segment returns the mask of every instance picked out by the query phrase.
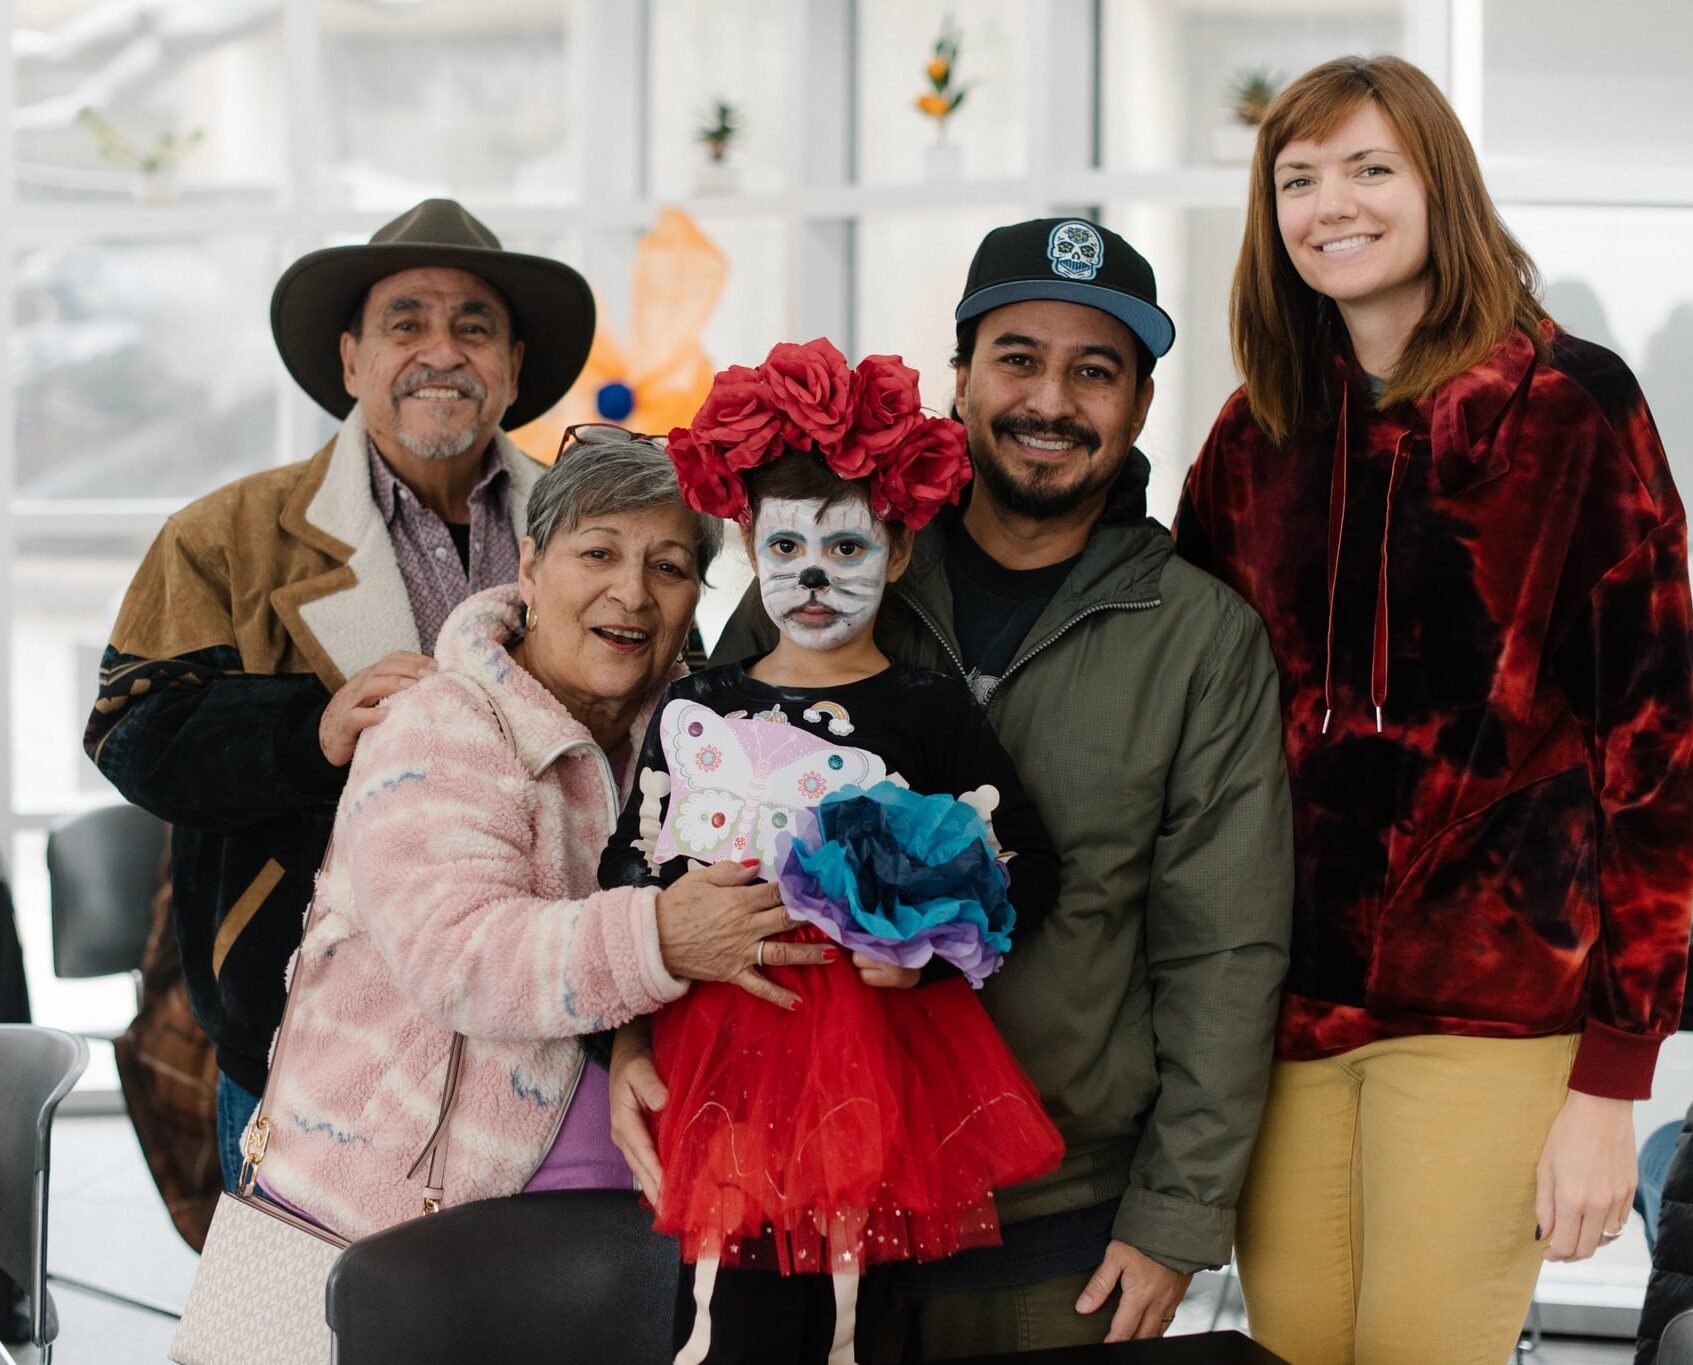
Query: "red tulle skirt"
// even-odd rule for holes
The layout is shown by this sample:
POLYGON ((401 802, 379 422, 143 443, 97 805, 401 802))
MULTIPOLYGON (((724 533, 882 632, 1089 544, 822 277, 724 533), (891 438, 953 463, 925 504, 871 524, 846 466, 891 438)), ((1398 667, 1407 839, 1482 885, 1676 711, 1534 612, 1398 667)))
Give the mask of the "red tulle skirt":
MULTIPOLYGON (((969 985, 960 977, 907 990, 867 988, 845 954, 831 966, 766 969, 766 975, 802 998, 798 1010, 784 1011, 726 983, 700 983, 654 1020, 655 1061, 670 1093, 656 1135, 664 1176, 655 1227, 679 1238, 685 1260, 719 1257, 725 1264, 793 1273, 854 1270, 882 1260, 933 1259, 1001 1240, 991 1192, 1054 1170, 1063 1155, 1062 1139, 969 985)), ((807 925, 787 936, 804 942, 828 941, 807 925)))

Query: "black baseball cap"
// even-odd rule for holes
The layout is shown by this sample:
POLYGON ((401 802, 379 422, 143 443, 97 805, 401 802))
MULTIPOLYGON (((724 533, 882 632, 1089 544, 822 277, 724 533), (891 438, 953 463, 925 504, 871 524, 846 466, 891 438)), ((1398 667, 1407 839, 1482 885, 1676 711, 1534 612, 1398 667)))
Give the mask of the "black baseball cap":
POLYGON ((1031 300, 1056 300, 1097 308, 1124 323, 1155 358, 1169 352, 1176 333, 1172 319, 1157 305, 1155 276, 1149 263, 1119 235, 1085 219, 1048 217, 993 229, 982 241, 971 264, 963 297, 954 316, 959 325, 1004 305, 1031 300))

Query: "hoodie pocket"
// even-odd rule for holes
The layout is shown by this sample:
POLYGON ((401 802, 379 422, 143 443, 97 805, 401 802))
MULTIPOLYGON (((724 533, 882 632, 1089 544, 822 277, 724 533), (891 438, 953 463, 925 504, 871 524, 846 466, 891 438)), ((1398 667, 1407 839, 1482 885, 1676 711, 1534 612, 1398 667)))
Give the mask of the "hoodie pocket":
POLYGON ((1550 1032, 1570 1028, 1583 1016, 1589 955, 1598 933, 1595 803, 1585 767, 1575 767, 1511 792, 1481 811, 1447 827, 1422 851, 1380 912, 1366 993, 1367 1006, 1382 1015, 1412 1013, 1517 1025, 1550 1032))

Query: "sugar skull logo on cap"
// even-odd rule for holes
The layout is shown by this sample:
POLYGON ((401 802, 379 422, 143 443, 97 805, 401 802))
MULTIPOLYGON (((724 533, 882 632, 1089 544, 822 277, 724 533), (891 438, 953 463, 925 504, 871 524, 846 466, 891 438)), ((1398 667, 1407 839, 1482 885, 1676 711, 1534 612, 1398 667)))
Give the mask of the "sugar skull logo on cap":
POLYGON ((1055 226, 1049 236, 1048 255, 1055 273, 1065 279, 1090 280, 1096 276, 1103 261, 1103 244, 1099 235, 1090 223, 1078 220, 1069 220, 1055 226))

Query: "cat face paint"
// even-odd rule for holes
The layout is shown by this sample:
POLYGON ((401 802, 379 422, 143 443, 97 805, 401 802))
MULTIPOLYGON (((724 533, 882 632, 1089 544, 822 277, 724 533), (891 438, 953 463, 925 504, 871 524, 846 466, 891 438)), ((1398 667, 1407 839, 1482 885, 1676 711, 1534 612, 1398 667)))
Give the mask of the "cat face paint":
POLYGON ((847 498, 823 510, 821 500, 768 499, 760 505, 754 528, 755 563, 762 601, 773 622, 794 643, 807 649, 832 650, 846 644, 872 624, 888 580, 891 544, 887 530, 858 498, 847 498))

